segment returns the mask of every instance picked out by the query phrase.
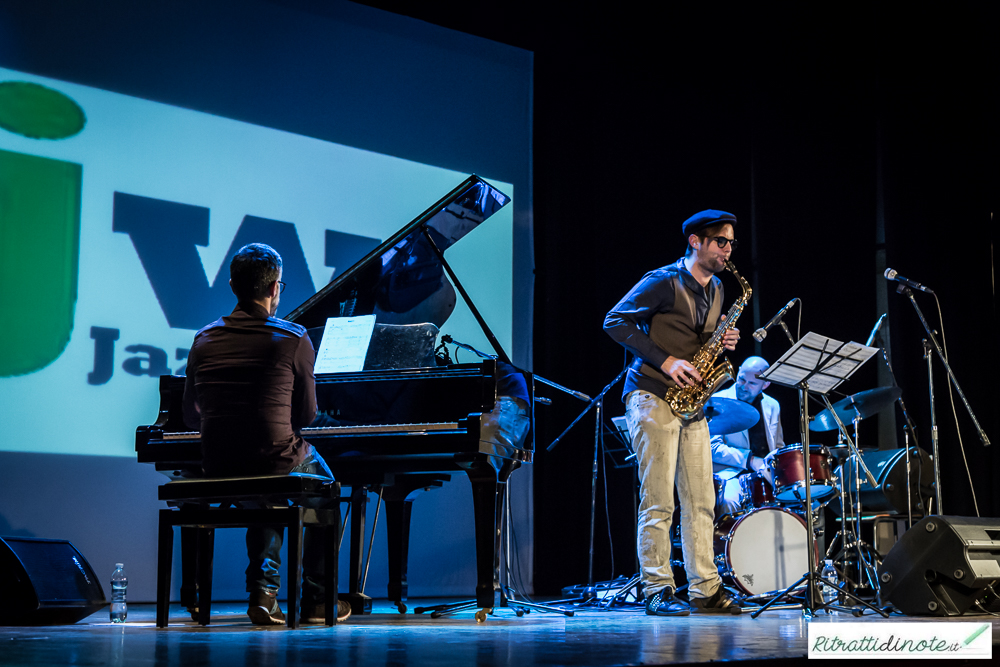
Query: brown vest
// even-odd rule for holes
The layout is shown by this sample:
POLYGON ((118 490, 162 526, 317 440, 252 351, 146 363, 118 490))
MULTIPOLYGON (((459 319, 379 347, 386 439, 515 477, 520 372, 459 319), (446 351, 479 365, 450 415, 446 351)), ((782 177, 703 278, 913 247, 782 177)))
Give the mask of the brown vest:
MULTIPOLYGON (((658 346, 672 356, 690 361, 702 346, 709 341, 716 328, 722 310, 721 283, 715 281, 709 284, 712 294, 712 303, 707 314, 705 323, 699 329, 696 319, 696 308, 694 299, 678 273, 672 277, 675 293, 673 308, 668 312, 655 314, 651 319, 649 327, 649 337, 658 346)), ((675 385, 674 381, 660 370, 644 362, 640 370, 645 375, 671 387, 675 385)))

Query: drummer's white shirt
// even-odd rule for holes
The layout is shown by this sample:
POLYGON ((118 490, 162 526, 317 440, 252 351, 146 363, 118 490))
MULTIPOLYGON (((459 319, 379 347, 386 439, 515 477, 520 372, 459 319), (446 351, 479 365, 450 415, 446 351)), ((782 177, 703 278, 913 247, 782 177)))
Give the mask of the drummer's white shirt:
MULTIPOLYGON (((747 430, 710 438, 714 473, 722 479, 727 480, 747 470, 747 461, 750 455, 749 435, 747 430)), ((762 392, 761 397, 761 409, 765 423, 765 428, 769 452, 784 447, 783 434, 780 417, 780 407, 777 401, 762 392)), ((712 395, 721 398, 736 399, 735 384, 712 395)))

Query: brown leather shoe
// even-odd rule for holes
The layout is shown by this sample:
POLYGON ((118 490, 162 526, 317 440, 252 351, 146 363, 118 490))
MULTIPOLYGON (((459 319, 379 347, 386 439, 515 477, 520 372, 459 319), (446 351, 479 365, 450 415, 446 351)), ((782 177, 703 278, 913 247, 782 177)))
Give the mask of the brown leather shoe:
POLYGON ((276 597, 276 592, 264 590, 259 590, 251 593, 249 597, 247 614, 254 625, 280 625, 285 624, 285 617, 278 604, 276 597))
MULTIPOLYGON (((313 604, 303 603, 300 615, 300 623, 305 624, 325 624, 326 608, 325 603, 313 604)), ((351 608, 349 603, 343 600, 338 600, 337 617, 337 623, 342 622, 351 616, 351 608)))

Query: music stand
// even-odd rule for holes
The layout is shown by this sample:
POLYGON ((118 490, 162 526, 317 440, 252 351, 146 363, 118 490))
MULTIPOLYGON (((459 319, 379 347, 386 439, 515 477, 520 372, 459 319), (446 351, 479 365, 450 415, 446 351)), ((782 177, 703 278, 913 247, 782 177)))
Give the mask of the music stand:
MULTIPOLYGON (((803 337, 776 362, 757 377, 799 391, 805 495, 804 499, 807 529, 806 543, 808 570, 803 576, 751 615, 754 619, 805 581, 806 587, 803 605, 803 614, 808 617, 821 609, 833 606, 821 601, 818 591, 819 576, 816 571, 817 567, 813 521, 811 485, 808 394, 812 392, 825 396, 849 377, 868 359, 876 353, 878 349, 855 343, 844 343, 810 332, 803 337)), ((886 617, 886 613, 874 607, 847 591, 836 587, 845 595, 886 617)))

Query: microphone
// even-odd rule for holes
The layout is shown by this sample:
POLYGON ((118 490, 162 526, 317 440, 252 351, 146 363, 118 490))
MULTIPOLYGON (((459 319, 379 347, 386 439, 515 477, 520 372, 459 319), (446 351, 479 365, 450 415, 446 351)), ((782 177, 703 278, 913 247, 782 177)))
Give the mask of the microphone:
POLYGON ((866 346, 870 347, 874 341, 877 334, 880 329, 882 324, 884 320, 887 316, 887 313, 883 313, 880 317, 876 323, 868 339, 867 338, 866 346))
POLYGON ((768 322, 763 327, 758 329, 752 334, 754 339, 759 342, 763 341, 767 334, 767 330, 779 322, 780 322, 783 317, 799 299, 797 298, 793 298, 768 322))
POLYGON ((884 275, 888 280, 898 282, 911 288, 931 294, 935 294, 932 290, 916 282, 899 275, 895 269, 887 268, 884 275))

